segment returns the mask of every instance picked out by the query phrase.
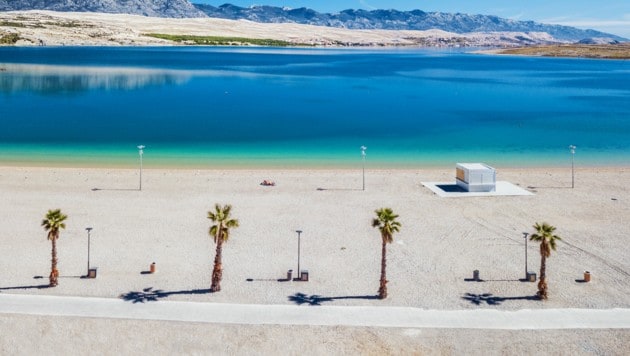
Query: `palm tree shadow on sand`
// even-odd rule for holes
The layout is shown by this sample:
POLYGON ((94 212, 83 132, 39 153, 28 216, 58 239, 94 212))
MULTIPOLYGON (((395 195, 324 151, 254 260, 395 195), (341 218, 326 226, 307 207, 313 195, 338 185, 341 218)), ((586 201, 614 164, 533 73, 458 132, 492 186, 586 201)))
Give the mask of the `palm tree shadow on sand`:
MULTIPOLYGON (((5 290, 10 290, 31 289, 42 289, 53 288, 48 284, 42 284, 38 285, 30 285, 18 286, 4 287, 0 287, 0 291, 5 290)), ((82 278, 82 276, 58 276, 58 278, 82 278)), ((43 279, 46 277, 39 275, 35 275, 37 276, 33 276, 33 279, 43 279)))
POLYGON ((124 300, 134 303, 154 302, 172 295, 184 295, 205 294, 210 293, 210 289, 196 289, 192 290, 170 291, 165 291, 158 289, 153 290, 153 287, 144 288, 142 291, 131 291, 120 295, 119 297, 124 300))
POLYGON ((485 303, 489 305, 501 305, 504 301, 513 300, 526 300, 539 301, 540 299, 537 295, 531 296, 505 297, 495 296, 489 293, 479 294, 467 293, 461 298, 468 301, 469 301, 473 304, 478 305, 485 303))
POLYGON ((10 290, 29 289, 45 289, 50 287, 49 284, 42 284, 40 285, 21 286, 5 287, 0 287, 0 291, 5 290, 10 290))
POLYGON ((325 302, 331 302, 336 300, 347 299, 362 299, 369 300, 378 299, 378 295, 349 296, 328 297, 324 297, 319 295, 307 295, 303 293, 298 292, 288 297, 288 300, 298 305, 307 304, 314 306, 319 306, 325 302))
POLYGON ((571 186, 559 186, 561 185, 555 186, 533 186, 529 185, 531 186, 527 186, 527 189, 531 190, 535 192, 536 192, 537 189, 572 189, 571 186))

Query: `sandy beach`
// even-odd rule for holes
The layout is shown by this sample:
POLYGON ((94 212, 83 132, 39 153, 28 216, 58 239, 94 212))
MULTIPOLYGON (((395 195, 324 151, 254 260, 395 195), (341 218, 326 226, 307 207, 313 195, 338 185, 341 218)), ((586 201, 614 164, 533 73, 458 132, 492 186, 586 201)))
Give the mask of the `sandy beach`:
MULTIPOLYGON (((296 295, 331 297, 324 305, 410 306, 425 309, 454 310, 484 308, 503 310, 550 308, 630 308, 630 249, 627 242, 630 194, 624 183, 630 178, 628 167, 577 168, 575 189, 571 189, 571 168, 498 169, 498 177, 535 193, 528 196, 441 198, 420 184, 424 181, 454 181, 454 168, 422 170, 366 170, 366 191, 361 190, 361 170, 216 170, 144 169, 142 191, 138 190, 138 170, 103 168, 0 167, 0 214, 5 217, 0 225, 1 272, 0 293, 117 298, 150 288, 167 292, 161 300, 263 304, 296 304, 296 295), (520 281, 525 275, 524 232, 531 232, 534 222, 550 222, 564 240, 548 261, 550 299, 544 303, 533 299, 537 284, 520 281), (221 293, 193 293, 209 288, 214 246, 207 233, 210 223, 205 214, 216 203, 230 203, 241 224, 224 248, 224 276, 221 293), (388 249, 389 298, 381 301, 370 298, 376 294, 380 267, 380 235, 369 224, 375 209, 388 206, 401 216, 402 229, 388 249), (50 266, 50 244, 39 224, 48 209, 59 208, 70 217, 58 243, 60 282, 57 288, 36 288, 46 284, 50 266), (297 229, 301 229, 301 268, 310 271, 310 282, 281 282, 288 269, 297 269, 297 229), (99 268, 97 279, 81 279, 87 269, 87 226, 92 227, 90 264, 99 268), (580 283, 584 270, 592 271, 592 283, 580 283), (258 185, 264 178, 276 181, 274 188, 258 185), (473 270, 479 270, 482 282, 471 282, 473 270), (144 273, 154 261, 158 267, 155 274, 144 273)), ((191 353, 203 352, 203 345, 226 342, 234 347, 219 353, 267 353, 282 350, 292 353, 279 334, 295 339, 305 335, 313 353, 461 353, 473 339, 496 343, 496 353, 525 350, 544 333, 547 341, 567 337, 574 353, 621 354, 628 350, 628 330, 596 331, 590 345, 578 343, 587 332, 507 331, 489 334, 471 330, 424 330, 416 332, 384 328, 253 326, 178 325, 176 334, 170 334, 175 323, 0 315, 0 330, 4 336, 0 350, 21 354, 29 339, 24 334, 35 325, 50 325, 55 333, 74 334, 87 327, 102 332, 100 341, 80 337, 76 345, 95 345, 113 338, 150 342, 126 331, 150 325, 153 339, 162 334, 166 339, 145 349, 191 353), (220 328, 227 339, 217 336, 198 344, 191 335, 215 334, 220 328), (330 339, 334 335, 341 335, 328 345, 317 343, 320 338, 330 339), (355 341, 341 344, 342 338, 355 341)), ((528 269, 538 274, 540 259, 536 243, 528 243, 528 269)), ((44 344, 33 344, 28 350, 44 350, 44 344)), ((67 348, 59 344, 54 350, 61 355, 67 348)), ((131 352, 132 346, 120 346, 120 351, 131 352)), ((548 350, 563 351, 557 343, 548 350)), ((48 334, 43 340, 57 339, 48 334)))

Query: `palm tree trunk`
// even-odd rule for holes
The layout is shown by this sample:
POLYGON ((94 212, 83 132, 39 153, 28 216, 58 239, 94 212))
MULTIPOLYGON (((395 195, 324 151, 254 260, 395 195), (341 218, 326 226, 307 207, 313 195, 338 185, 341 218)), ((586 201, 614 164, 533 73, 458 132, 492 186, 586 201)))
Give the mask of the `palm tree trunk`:
POLYGON ((540 279, 538 285, 538 292, 537 294, 540 299, 545 300, 548 298, 547 293, 546 272, 546 258, 544 254, 543 255, 542 253, 541 258, 540 279))
POLYGON ((385 299, 387 296, 387 287, 386 285, 388 281, 386 279, 386 243, 384 239, 383 241, 382 248, 381 271, 380 281, 380 285, 378 293, 378 298, 381 299, 385 299))
POLYGON ((54 287, 58 285, 58 279, 57 260, 56 241, 57 237, 55 233, 52 239, 52 251, 51 268, 51 272, 49 278, 49 287, 54 287))
POLYGON ((222 277, 222 238, 221 236, 217 239, 216 256, 215 254, 214 266, 212 275, 212 279, 211 292, 217 292, 221 290, 220 284, 222 277))

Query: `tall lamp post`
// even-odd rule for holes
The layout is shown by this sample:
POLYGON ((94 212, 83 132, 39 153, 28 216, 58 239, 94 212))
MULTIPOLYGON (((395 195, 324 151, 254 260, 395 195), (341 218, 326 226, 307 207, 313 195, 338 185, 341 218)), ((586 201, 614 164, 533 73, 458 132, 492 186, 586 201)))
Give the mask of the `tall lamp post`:
POLYGON ((525 240, 525 278, 526 282, 529 278, 528 265, 527 255, 528 251, 527 244, 528 246, 528 241, 527 236, 528 238, 529 233, 525 232, 523 232, 523 236, 525 240))
POLYGON ((360 149, 361 149, 362 163, 362 190, 365 190, 365 168, 366 152, 365 152, 367 148, 366 146, 361 146, 360 149))
POLYGON ((298 235, 298 255, 297 264, 298 262, 297 269, 297 274, 299 279, 300 277, 300 238, 302 231, 303 230, 296 230, 296 232, 298 235))
POLYGON ((142 160, 144 151, 142 150, 146 147, 143 145, 142 145, 137 146, 137 147, 139 151, 140 164, 139 187, 140 192, 142 189, 142 162, 143 164, 142 160))
POLYGON ((89 276, 90 266, 90 240, 92 227, 88 227, 85 229, 87 232, 88 241, 87 256, 87 274, 85 275, 89 276))
POLYGON ((574 158, 576 146, 572 145, 570 145, 569 148, 572 155, 571 161, 572 175, 572 188, 574 188, 574 158))

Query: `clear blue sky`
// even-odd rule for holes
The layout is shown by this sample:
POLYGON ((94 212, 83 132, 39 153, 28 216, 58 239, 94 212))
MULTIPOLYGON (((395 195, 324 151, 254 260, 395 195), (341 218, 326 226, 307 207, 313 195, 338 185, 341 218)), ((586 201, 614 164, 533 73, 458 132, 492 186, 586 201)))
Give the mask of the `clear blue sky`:
POLYGON ((245 7, 253 5, 261 5, 284 6, 293 8, 308 7, 320 12, 335 12, 347 9, 387 9, 408 10, 419 9, 425 11, 455 12, 493 15, 518 20, 531 20, 545 23, 566 25, 581 28, 590 28, 630 38, 630 0, 189 0, 194 3, 204 3, 216 6, 227 3, 245 7))

